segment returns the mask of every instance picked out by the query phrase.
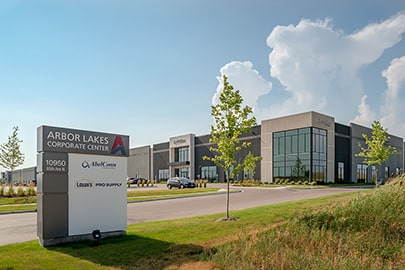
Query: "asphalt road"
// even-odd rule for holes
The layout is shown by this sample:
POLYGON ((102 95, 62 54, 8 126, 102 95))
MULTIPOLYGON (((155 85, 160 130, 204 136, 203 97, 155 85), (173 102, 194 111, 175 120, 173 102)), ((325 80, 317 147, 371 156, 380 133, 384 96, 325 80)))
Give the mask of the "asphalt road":
MULTIPOLYGON (((127 208, 128 212, 128 224, 152 221, 173 219, 225 212, 226 194, 217 194, 195 197, 181 198, 143 202, 129 203, 127 208)), ((230 193, 230 210, 238 210, 284 202, 324 196, 360 190, 356 188, 334 188, 312 189, 295 189, 291 188, 277 189, 271 188, 267 189, 263 188, 236 188, 242 192, 230 193)), ((0 215, 0 245, 22 242, 37 239, 37 228, 36 213, 32 212, 30 213, 8 214, 0 215)))

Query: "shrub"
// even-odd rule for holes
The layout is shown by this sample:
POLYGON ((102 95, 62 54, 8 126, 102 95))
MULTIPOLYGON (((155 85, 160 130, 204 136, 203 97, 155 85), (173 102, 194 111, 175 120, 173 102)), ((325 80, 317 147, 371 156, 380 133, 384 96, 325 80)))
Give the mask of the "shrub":
POLYGON ((20 186, 17 190, 17 195, 21 197, 26 195, 24 189, 20 186))
POLYGON ((34 188, 33 187, 29 187, 27 191, 27 195, 30 196, 35 196, 36 194, 36 192, 34 188))
POLYGON ((3 197, 4 195, 4 189, 3 185, 0 189, 0 197, 3 197))
POLYGON ((7 192, 7 196, 12 197, 16 194, 15 193, 14 190, 12 186, 10 186, 7 192))

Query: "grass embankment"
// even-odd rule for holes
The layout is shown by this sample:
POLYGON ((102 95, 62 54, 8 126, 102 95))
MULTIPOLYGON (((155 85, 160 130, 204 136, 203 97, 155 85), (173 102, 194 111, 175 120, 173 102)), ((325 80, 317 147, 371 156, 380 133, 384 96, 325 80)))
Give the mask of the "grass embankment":
POLYGON ((190 196, 197 196, 207 194, 217 193, 220 190, 217 188, 196 188, 192 189, 183 189, 161 190, 143 190, 129 191, 127 197, 128 195, 128 202, 141 201, 157 199, 161 199, 181 197, 190 196))
POLYGON ((217 252, 211 257, 212 261, 221 268, 225 269, 405 269, 405 177, 399 177, 381 188, 365 193, 360 194, 347 202, 329 206, 317 211, 307 211, 274 230, 269 230, 259 234, 241 235, 239 239, 219 247, 217 252))
POLYGON ((2 197, 0 199, 0 213, 3 212, 27 211, 32 211, 36 210, 36 204, 37 200, 36 196, 24 196, 22 197, 10 197, 12 198, 2 197))
POLYGON ((216 222, 223 214, 212 215, 183 219, 135 224, 128 226, 127 235, 122 237, 101 240, 99 245, 85 242, 46 248, 40 247, 36 241, 0 247, 0 269, 357 269, 402 269, 405 262, 404 248, 405 244, 405 199, 404 182, 401 187, 398 179, 395 185, 387 185, 376 190, 363 190, 359 192, 267 206, 238 211, 231 211, 231 216, 238 217, 238 221, 216 222))

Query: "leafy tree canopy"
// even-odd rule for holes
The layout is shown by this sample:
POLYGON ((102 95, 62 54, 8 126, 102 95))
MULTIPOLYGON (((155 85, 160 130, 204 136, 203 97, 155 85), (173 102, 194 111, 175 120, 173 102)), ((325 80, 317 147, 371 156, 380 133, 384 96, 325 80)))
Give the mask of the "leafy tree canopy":
POLYGON ((242 170, 245 165, 248 170, 253 168, 253 163, 260 159, 260 157, 255 157, 251 154, 247 156, 249 158, 244 161, 236 159, 237 154, 242 148, 246 148, 250 146, 250 142, 240 142, 240 136, 249 132, 256 123, 255 117, 249 115, 254 111, 248 106, 242 107, 243 99, 239 91, 234 89, 232 85, 228 83, 226 76, 224 74, 223 79, 224 87, 219 97, 219 103, 213 106, 211 112, 215 123, 211 127, 211 136, 210 141, 216 144, 209 149, 214 153, 213 157, 204 156, 204 160, 209 160, 226 171, 227 183, 226 218, 229 219, 229 179, 234 177, 234 175, 242 170))
MULTIPOLYGON (((219 103, 213 106, 211 113, 214 118, 214 125, 211 126, 211 136, 210 141, 215 143, 217 145, 209 149, 216 154, 214 157, 204 157, 205 159, 210 160, 223 169, 228 173, 228 177, 232 178, 235 174, 243 169, 244 164, 250 164, 248 163, 244 163, 240 160, 236 160, 236 153, 242 149, 250 146, 249 142, 240 143, 239 137, 243 134, 249 132, 254 125, 256 125, 256 119, 254 116, 248 117, 253 112, 252 108, 248 106, 242 107, 243 98, 240 94, 239 90, 235 90, 232 85, 228 83, 226 76, 224 74, 223 78, 224 84, 224 88, 219 97, 219 103)), ((261 157, 255 157, 249 156, 250 159, 258 160, 261 157)))
POLYGON ((372 134, 370 138, 366 134, 362 134, 363 138, 365 139, 365 143, 368 147, 363 147, 360 142, 359 145, 361 152, 356 155, 364 158, 364 161, 367 166, 374 165, 379 165, 384 162, 388 160, 392 156, 398 153, 397 149, 393 146, 387 144, 390 138, 388 134, 387 129, 382 127, 379 121, 374 121, 372 124, 372 134))
POLYGON ((12 135, 8 137, 8 142, 1 145, 0 146, 0 166, 1 166, 12 171, 18 166, 23 164, 24 162, 24 155, 20 150, 20 143, 23 141, 18 139, 18 127, 14 127, 12 135))

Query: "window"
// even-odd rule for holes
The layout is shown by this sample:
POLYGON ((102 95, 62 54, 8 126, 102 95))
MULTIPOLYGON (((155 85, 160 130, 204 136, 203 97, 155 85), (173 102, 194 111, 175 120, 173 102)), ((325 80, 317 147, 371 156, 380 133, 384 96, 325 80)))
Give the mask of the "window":
POLYGON ((375 184, 378 178, 377 173, 376 166, 372 165, 374 166, 371 166, 371 170, 372 180, 375 184))
POLYGON ((312 177, 311 181, 322 182, 327 182, 327 131, 322 129, 316 128, 312 128, 313 133, 312 134, 312 173, 312 177))
POLYGON ((159 177, 158 179, 159 181, 168 179, 169 177, 169 170, 167 169, 159 169, 158 174, 159 172, 159 177))
POLYGON ((360 182, 358 183, 365 182, 366 178, 366 176, 367 166, 364 164, 357 164, 357 181, 360 182))
POLYGON ((274 155, 278 155, 279 153, 279 142, 278 138, 274 138, 273 141, 273 153, 274 155))
POLYGON ((343 181, 344 181, 344 163, 342 162, 338 162, 338 180, 343 181))
POLYGON ((243 170, 244 177, 242 178, 245 179, 253 179, 254 177, 254 173, 250 171, 247 171, 243 170))
POLYGON ((290 154, 292 150, 291 143, 292 145, 292 137, 290 136, 288 137, 286 137, 285 140, 286 144, 285 145, 285 152, 288 154, 290 154))
POLYGON ((175 162, 179 162, 190 161, 189 158, 189 147, 185 147, 181 148, 176 148, 175 151, 175 162))
POLYGON ((189 178, 189 168, 179 168, 179 177, 182 177, 189 178))
POLYGON ((299 136, 295 135, 291 137, 291 153, 295 153, 294 154, 298 153, 298 137, 299 136))
POLYGON ((217 180, 217 167, 215 166, 205 166, 201 167, 201 177, 202 179, 206 179, 210 181, 211 182, 217 180))

